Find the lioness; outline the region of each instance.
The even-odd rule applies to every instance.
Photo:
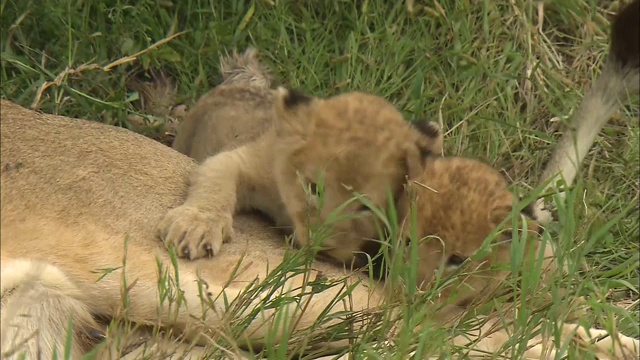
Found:
[[[555,148],[550,159],[538,181],[538,186],[547,183],[545,190],[553,189],[558,186],[557,182],[562,180],[566,186],[571,186],[580,166],[600,131],[620,105],[620,101],[626,100],[629,94],[637,95],[640,88],[640,0],[634,0],[621,9],[612,21],[610,36],[610,48],[600,74],[585,95],[576,111],[572,116],[570,125],[565,131]],[[552,219],[552,213],[545,206],[544,198],[536,202],[535,215],[542,224],[548,224]]]
[[[358,92],[351,92],[324,99],[280,87],[276,91],[269,88],[271,80],[265,67],[257,61],[254,48],[241,55],[235,55],[222,61],[223,83],[203,96],[187,114],[177,133],[174,148],[203,162],[191,176],[188,196],[183,204],[169,211],[158,227],[159,236],[169,245],[174,245],[179,256],[194,259],[218,253],[223,242],[233,238],[232,217],[238,210],[257,209],[270,216],[281,227],[293,226],[297,245],[309,244],[311,230],[322,234],[322,255],[349,265],[367,245],[367,241],[378,237],[378,230],[372,208],[357,201],[345,204],[356,193],[363,194],[373,207],[386,207],[389,193],[394,196],[394,203],[403,191],[407,176],[414,177],[422,172],[423,158],[442,153],[442,135],[435,123],[424,121],[412,127],[394,106],[380,97]],[[347,219],[329,223],[336,215]],[[321,225],[328,227],[323,231],[315,231]],[[360,260],[355,266],[364,265]]]
[[[66,329],[72,319],[71,355],[76,359],[94,344],[86,335],[99,326],[96,320],[125,317],[138,324],[153,324],[173,329],[186,337],[206,342],[209,337],[224,332],[229,323],[229,309],[240,304],[249,306],[233,314],[234,318],[245,318],[262,301],[268,301],[269,287],[247,299],[242,290],[254,279],[262,280],[280,263],[287,248],[280,237],[256,220],[242,214],[235,219],[237,239],[215,258],[192,261],[177,260],[179,277],[173,277],[172,260],[164,247],[155,238],[155,226],[166,210],[180,203],[186,195],[188,175],[196,166],[192,160],[160,144],[129,131],[101,124],[34,112],[3,100],[1,104],[1,228],[2,352],[5,357],[14,358],[24,351],[29,359],[38,356],[49,359],[54,351],[62,352],[67,340]],[[456,158],[438,159],[434,157],[424,163],[424,173],[413,180],[410,202],[435,217],[438,208],[444,219],[459,216],[468,217],[475,225],[466,232],[480,238],[509,211],[511,196],[495,171],[472,160]],[[287,311],[296,329],[308,329],[324,312],[337,313],[346,309],[360,310],[373,309],[384,300],[384,284],[367,284],[367,277],[359,273],[348,274],[346,282],[363,281],[354,287],[349,302],[335,302],[337,288],[316,292],[307,291],[305,276],[315,274],[334,280],[346,274],[338,268],[316,261],[311,269],[287,278],[281,290],[299,298],[298,302],[282,304],[278,307],[257,307],[259,315],[248,318],[247,329],[240,336],[239,342],[260,345],[268,334],[275,339],[294,329],[277,321],[276,312]],[[478,243],[462,237],[450,237],[448,221],[441,221],[420,229],[420,235],[439,234],[445,252],[434,250],[423,253],[436,264],[446,264],[449,270],[467,264],[476,267],[481,259],[466,259]],[[478,273],[474,272],[449,286],[466,289],[434,317],[446,319],[488,295],[488,291],[504,274],[492,267]],[[418,184],[429,184],[444,194],[452,188],[490,205],[477,210],[432,194]],[[510,340],[508,330],[499,330],[485,336],[494,322],[483,329],[476,347],[479,351],[497,351]],[[158,301],[168,294],[157,284],[168,277],[181,288],[181,304]],[[461,183],[454,174],[446,181],[430,183],[432,171],[455,174],[468,169],[468,178],[479,186]],[[576,336],[571,325],[562,327],[562,341],[575,337],[584,341],[604,331],[579,329]],[[527,354],[539,357],[553,342],[546,338],[535,338]],[[623,346],[614,346],[614,357],[635,351],[636,340],[621,336]],[[510,261],[503,246],[486,259],[495,265]],[[615,341],[608,337],[596,343],[595,350],[608,355]],[[322,332],[330,323],[310,328],[313,333]],[[469,339],[464,336],[451,340],[464,345]],[[343,345],[341,340],[328,341],[327,345]],[[354,322],[354,331],[367,323]],[[203,297],[209,302],[203,306]]]

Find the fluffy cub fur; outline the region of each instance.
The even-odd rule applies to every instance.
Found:
[[[271,88],[273,81],[268,69],[258,60],[256,48],[248,47],[245,52],[240,54],[235,52],[221,58],[220,65],[223,81],[220,85],[202,96],[187,113],[179,127],[172,148],[200,162],[223,151],[233,149],[256,140],[267,131],[272,124],[273,112],[273,92]]]
[[[235,77],[203,96],[188,114],[178,133],[174,147],[200,161],[209,155],[191,176],[189,194],[184,204],[168,211],[158,227],[158,233],[167,245],[176,247],[178,255],[191,259],[218,254],[222,244],[233,237],[232,216],[238,211],[256,209],[270,216],[278,226],[292,227],[297,245],[307,244],[315,232],[322,241],[322,255],[349,264],[356,253],[360,252],[367,241],[379,237],[375,217],[370,209],[357,200],[342,206],[356,194],[362,194],[373,206],[386,207],[389,193],[396,196],[402,192],[407,176],[414,177],[421,173],[425,156],[442,153],[442,134],[434,123],[424,122],[412,127],[395,107],[380,97],[359,92],[352,92],[328,98],[320,98],[280,87],[276,90],[267,89],[268,81],[256,81],[260,73],[245,66],[246,72],[255,71],[256,76],[241,76],[240,68],[254,55],[251,50],[243,56],[236,55],[236,65],[225,71]],[[202,134],[213,134],[208,141]],[[239,141],[232,134],[243,136]],[[337,216],[344,219],[331,221]],[[257,63],[254,69],[262,69]],[[321,224],[330,224],[320,229]]]
[[[425,160],[424,172],[420,177],[410,182],[409,196],[403,198],[401,204],[403,213],[410,213],[410,207],[415,211],[415,234],[405,219],[404,236],[409,251],[412,242],[417,242],[417,285],[424,289],[432,285],[436,274],[441,271],[445,278],[464,267],[472,271],[474,275],[459,277],[464,284],[451,284],[439,291],[443,299],[450,300],[451,291],[456,290],[456,300],[449,304],[458,309],[463,309],[473,302],[482,301],[483,294],[489,294],[508,273],[512,238],[512,208],[519,201],[508,188],[508,183],[499,171],[480,161],[458,157],[433,157]],[[541,249],[545,256],[543,273],[555,272],[556,264],[551,247],[540,248],[540,228],[525,207],[518,218],[516,232],[525,244],[526,254],[531,260]],[[494,239],[487,243],[490,255],[476,259],[472,256],[488,239]]]

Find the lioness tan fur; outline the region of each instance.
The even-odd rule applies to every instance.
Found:
[[[188,113],[177,134],[173,147],[203,163],[191,176],[188,196],[183,204],[169,211],[158,227],[159,236],[168,244],[175,247],[179,256],[195,259],[219,253],[223,242],[233,238],[232,215],[238,211],[256,209],[270,216],[281,227],[293,227],[296,243],[303,246],[316,238],[309,232],[324,223],[328,228],[322,240],[323,255],[350,265],[371,239],[379,237],[375,217],[370,208],[357,201],[344,205],[355,193],[363,194],[373,206],[386,208],[389,194],[397,197],[403,190],[407,176],[414,177],[422,172],[422,159],[430,154],[442,154],[442,135],[435,123],[423,121],[419,126],[411,126],[394,106],[380,97],[359,92],[351,92],[328,98],[319,98],[281,87],[274,91],[268,87],[271,81],[266,70],[257,60],[253,48],[240,55],[236,54],[221,67],[227,81],[203,96]],[[328,223],[340,206],[344,206],[338,215],[351,218]]]
[[[163,323],[183,330],[189,327],[197,332],[199,325],[191,316],[202,317],[197,280],[199,276],[208,284],[209,293],[218,295],[224,287],[231,300],[255,277],[264,278],[268,265],[274,267],[281,262],[285,247],[280,244],[282,238],[257,221],[240,215],[236,221],[237,241],[213,261],[180,262],[180,284],[189,307],[171,315],[165,306],[163,314],[158,314],[157,257],[166,268],[172,266],[166,249],[155,237],[154,229],[164,213],[184,200],[189,172],[196,167],[192,160],[158,143],[126,130],[90,122],[36,113],[3,100],[1,104],[2,113],[1,186],[2,192],[1,235],[3,315],[2,350],[6,351],[33,331],[39,331],[38,337],[27,343],[28,354],[35,354],[38,346],[46,359],[55,346],[60,352],[65,341],[64,333],[69,316],[74,318],[76,338],[74,356],[86,351],[81,340],[86,328],[94,326],[92,316],[100,315],[110,317],[118,315],[123,306],[122,276],[126,275],[129,284],[133,284],[128,294],[131,300],[126,316],[141,324]],[[213,301],[219,313],[209,312],[208,328],[219,328],[224,325],[223,298]],[[247,331],[247,337],[261,338],[265,331],[258,319]],[[340,270],[318,262],[316,269],[330,276],[339,274]],[[370,303],[364,288],[355,295],[360,309]],[[228,285],[235,265],[246,255],[239,275]],[[314,300],[323,303],[331,293],[314,295]],[[315,320],[312,315],[302,319],[301,327]],[[288,285],[300,284],[303,276],[295,276]],[[32,318],[17,316],[21,312],[31,313]],[[122,271],[125,251],[127,263]]]
[[[242,290],[255,278],[261,279],[282,260],[287,248],[281,237],[259,221],[246,215],[237,215],[235,223],[236,239],[214,258],[191,261],[177,260],[181,293],[186,302],[179,306],[159,302],[158,276],[171,278],[174,273],[166,249],[155,237],[155,226],[166,210],[182,202],[187,192],[189,173],[197,166],[192,160],[158,143],[123,129],[85,121],[38,113],[3,100],[1,105],[1,225],[2,357],[14,358],[26,350],[27,357],[50,359],[55,348],[60,354],[66,341],[66,328],[73,319],[72,357],[77,358],[93,344],[90,334],[99,319],[125,317],[136,323],[162,326],[204,343],[227,328],[229,320],[225,315],[225,300],[217,295],[224,292],[228,301],[242,298]],[[278,311],[286,310],[299,330],[309,327],[329,305],[331,314],[345,309],[372,310],[386,298],[383,284],[369,284],[361,273],[346,274],[339,268],[316,261],[311,269],[287,279],[282,290],[301,297],[300,304],[281,305]],[[509,196],[491,168],[463,159],[433,159],[425,163],[424,174],[416,177],[412,187],[429,181],[431,171],[470,167],[479,179],[488,174],[486,184],[495,183],[495,192],[485,192],[486,188],[443,182],[430,183],[444,194],[453,186],[481,199],[496,199],[495,206],[477,214],[478,219],[500,219],[492,209],[508,208]],[[349,303],[332,303],[338,290],[334,288],[309,296],[301,286],[307,273],[312,279],[320,273],[331,280],[347,275],[346,281],[363,281],[354,290]],[[275,326],[274,309],[262,309],[239,340],[251,340],[258,346],[268,333],[275,336],[293,330]],[[471,298],[484,296],[487,289],[502,274],[484,271],[474,280],[468,276],[460,281],[478,286],[444,310],[443,317],[464,310]],[[471,336],[478,341],[471,349],[494,352],[509,341],[509,330],[491,331],[499,322],[492,321]],[[452,259],[451,254],[464,257],[471,253],[475,244],[463,248],[464,239],[443,236],[444,253],[434,258],[435,262],[455,267],[477,261]],[[594,349],[605,358],[621,358],[638,347],[637,340],[613,334],[613,339],[622,339],[622,347],[610,337],[596,343]],[[559,340],[587,342],[593,335],[603,335],[602,330],[580,328],[574,336],[574,325],[565,324]],[[547,337],[535,337],[527,356],[553,358],[553,342]],[[448,199],[436,196],[427,199],[454,215],[468,216],[470,210],[446,210]],[[449,227],[448,222],[438,222],[425,232],[444,235]],[[428,188],[410,190],[418,208]],[[460,346],[469,342],[467,335],[451,339]],[[509,260],[500,251],[494,265]],[[200,288],[211,303],[202,307]],[[241,262],[237,273],[230,281],[237,262]],[[325,346],[344,345],[338,340]],[[365,325],[355,322],[354,331]],[[241,318],[248,313],[241,312],[234,315]]]
[[[640,88],[640,0],[635,0],[622,8],[613,20],[610,33],[610,47],[601,72],[586,93],[575,113],[571,116],[571,121],[558,142],[546,167],[538,180],[538,185],[546,184],[545,191],[563,187],[558,185],[561,180],[567,188],[572,185],[576,177],[577,172],[600,131],[610,118],[613,113],[618,110],[621,101],[626,101],[629,95],[637,95]],[[548,224],[552,219],[552,212],[546,208],[544,199],[540,199],[535,205],[535,215],[542,224]],[[560,192],[560,199],[564,198],[564,192]]]

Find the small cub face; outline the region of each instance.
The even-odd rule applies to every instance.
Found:
[[[443,279],[457,270],[461,270],[460,282],[454,282],[439,291],[441,298],[452,301],[449,306],[456,308],[464,308],[485,294],[489,294],[509,272],[512,235],[511,222],[507,220],[500,233],[496,236],[488,256],[476,258],[476,253],[481,247],[485,240],[504,220],[510,218],[515,197],[508,189],[506,181],[498,171],[487,165],[476,160],[461,158],[433,158],[425,160],[424,174],[409,185],[411,198],[415,199],[418,250],[418,286],[424,289],[431,286],[438,270],[443,266]],[[539,227],[533,219],[526,219],[527,251],[537,248]],[[404,209],[408,209],[408,201],[406,196],[401,205]],[[405,237],[406,241],[411,241],[408,230]]]
[[[378,238],[378,230],[375,217],[369,208],[357,200],[343,205],[357,193],[362,195],[375,206],[386,208],[389,193],[396,198],[402,193],[406,178],[422,173],[423,159],[431,154],[442,154],[442,135],[434,124],[425,122],[419,126],[413,126],[403,118],[399,111],[387,101],[379,97],[358,92],[352,92],[325,99],[315,98],[299,92],[279,88],[275,108],[277,142],[274,149],[276,181],[281,195],[294,224],[297,242],[302,245],[309,240],[308,231],[322,224],[329,224],[325,235],[320,235],[323,246],[328,248],[325,255],[349,263],[365,241]],[[336,221],[332,215],[340,206],[344,206],[337,216],[352,218]]]

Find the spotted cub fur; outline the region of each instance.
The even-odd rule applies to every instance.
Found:
[[[227,66],[227,72],[234,74],[236,81],[222,84],[204,96],[188,114],[176,140],[187,155],[199,146],[198,155],[203,162],[193,174],[187,199],[182,205],[169,211],[158,226],[158,232],[167,245],[176,247],[179,256],[192,259],[218,254],[223,243],[233,238],[232,217],[238,211],[256,209],[270,216],[280,226],[292,226],[297,245],[307,244],[310,239],[321,238],[324,256],[349,263],[366,241],[379,237],[376,218],[370,209],[359,201],[346,202],[359,193],[373,205],[384,207],[388,202],[387,194],[401,194],[407,177],[414,177],[422,173],[425,156],[442,153],[442,134],[433,122],[419,122],[413,127],[392,104],[380,97],[360,92],[351,92],[328,98],[321,98],[281,87],[275,90],[265,87],[270,81],[256,81],[258,75],[240,77]],[[201,134],[210,132],[214,127],[218,135],[204,148]],[[234,136],[245,136],[244,142],[235,140]],[[247,61],[236,61],[248,70]],[[259,130],[248,129],[250,125]],[[310,232],[319,233],[311,237]]]
[[[472,301],[484,302],[484,295],[491,296],[491,292],[510,272],[511,244],[513,239],[511,217],[512,211],[518,200],[508,188],[508,182],[496,169],[478,160],[459,157],[430,157],[424,161],[423,174],[410,183],[408,195],[401,199],[400,206],[406,214],[412,207],[416,217],[415,230],[413,234],[407,218],[404,228],[404,238],[406,243],[417,241],[417,285],[424,289],[434,284],[435,275],[441,270],[443,279],[463,267],[469,271],[468,275],[459,277],[439,291],[443,300],[447,298],[454,313],[468,307]],[[530,206],[523,209],[519,218],[517,234],[525,241],[526,254],[538,254],[532,250],[538,250],[542,243],[539,237],[541,228],[532,217]],[[553,257],[553,248],[544,247],[543,274],[551,274],[557,266]],[[495,230],[499,232],[489,246],[488,256],[477,256],[476,252]],[[406,261],[410,261],[408,253],[410,246],[406,246]],[[450,293],[455,290],[455,297]]]

